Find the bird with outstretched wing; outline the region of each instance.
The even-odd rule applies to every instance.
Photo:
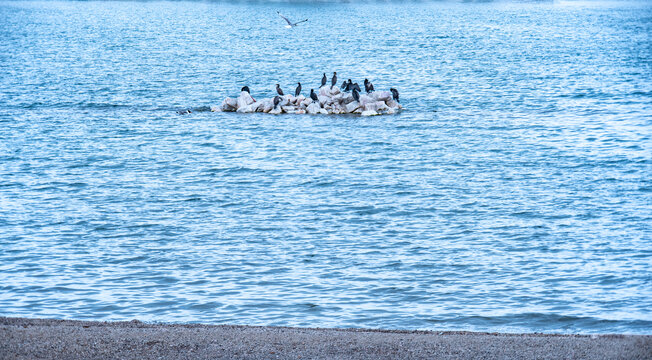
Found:
[[[294,23],[284,16],[278,11],[277,10],[277,14],[287,22],[286,28],[291,28],[296,26],[301,23],[306,22],[309,20],[307,19],[300,21]]]

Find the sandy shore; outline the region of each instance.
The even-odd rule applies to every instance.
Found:
[[[148,324],[136,321],[128,322],[95,322],[39,319],[0,318],[0,359],[278,359],[377,359],[381,358],[402,359],[652,359],[652,336],[616,335],[587,336],[573,335],[513,334],[454,332],[394,331],[288,328],[278,327]]]

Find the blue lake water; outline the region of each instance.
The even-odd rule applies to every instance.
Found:
[[[410,3],[0,2],[0,316],[327,327],[581,333],[652,333],[652,4],[648,2]],[[254,97],[273,97],[276,82],[290,93],[300,80],[306,93],[335,70],[341,79],[372,80],[377,90],[398,87],[405,111],[397,115],[376,117],[245,114],[201,112],[179,115],[178,110],[216,105],[248,84]],[[308,23],[289,31],[275,11]]]

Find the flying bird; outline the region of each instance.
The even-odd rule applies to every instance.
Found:
[[[300,21],[294,23],[284,16],[277,11],[277,14],[287,22],[286,28],[291,28],[296,26],[301,23],[306,22],[309,20],[307,19]]]

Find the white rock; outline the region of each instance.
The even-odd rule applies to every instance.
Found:
[[[254,105],[252,104],[244,106],[238,108],[237,112],[240,113],[251,113],[255,111],[254,109]]]
[[[266,99],[264,107],[262,111],[266,113],[269,113],[274,107],[273,103],[270,101],[266,101],[269,99]]]
[[[323,108],[319,110],[319,113],[326,115],[330,113],[325,109],[324,110]]]
[[[220,107],[216,106],[211,106],[210,109],[211,112],[220,112],[223,110]]]
[[[312,104],[308,105],[306,109],[307,113],[312,114],[317,114],[321,110],[320,106],[316,103],[310,103]]]
[[[399,109],[399,103],[392,99],[386,101],[386,105],[389,107],[397,109],[398,107]]]
[[[303,109],[300,109],[296,110],[295,114],[304,114],[307,112]]]
[[[361,106],[360,105],[357,101],[353,101],[353,102],[348,103],[345,108],[345,109],[347,113],[352,113],[357,109]]]
[[[325,96],[319,95],[318,98],[320,105],[324,106],[324,105],[329,103],[330,102],[330,98],[329,96]]]
[[[287,113],[294,113],[296,110],[296,108],[297,107],[288,105],[289,106],[282,106],[282,110]]]
[[[380,101],[385,101],[392,100],[392,95],[390,91],[374,91],[372,94],[372,96],[375,100]]]
[[[237,99],[232,99],[234,98],[227,97],[223,102],[221,107],[223,111],[235,111],[237,107]]]
[[[307,107],[312,103],[312,99],[311,98],[307,98],[303,100],[300,105],[303,107]]]
[[[389,106],[386,112],[388,115],[392,115],[396,113],[396,110],[394,108],[390,107]]]
[[[268,112],[271,114],[275,114],[275,115],[283,113],[282,112],[281,106],[278,106],[275,108]]]
[[[374,101],[376,102],[371,102],[364,104],[364,110],[367,111],[374,111],[379,112],[387,110],[389,107],[382,101]]]
[[[381,115],[378,112],[371,110],[366,110],[361,113],[362,116],[370,116]]]
[[[236,104],[238,109],[249,105],[255,102],[254,101],[254,100],[248,92],[244,91],[242,91],[237,99]]]
[[[342,98],[341,103],[346,104],[348,104],[354,101],[355,101],[352,95],[353,94],[348,93],[344,93]]]
[[[330,91],[329,86],[324,86],[319,89],[318,96],[326,96],[330,97],[331,96],[331,92]]]

